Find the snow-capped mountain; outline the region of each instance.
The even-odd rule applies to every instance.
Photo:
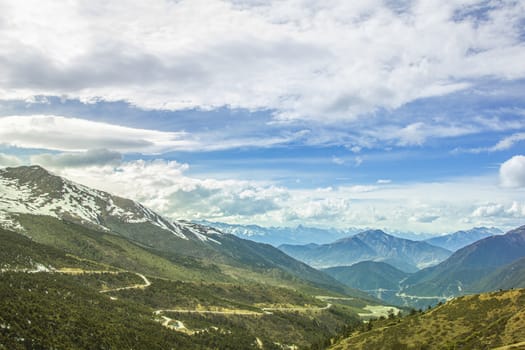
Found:
[[[221,234],[221,232],[213,228],[184,221],[173,221],[165,218],[137,202],[112,195],[106,192],[95,190],[52,174],[38,166],[0,169],[0,226],[20,231],[24,228],[16,217],[20,214],[45,215],[60,219],[64,219],[106,231],[114,229],[117,224],[150,224],[169,232],[181,239],[207,241],[221,244],[211,236]]]
[[[329,276],[288,256],[273,246],[242,239],[214,228],[182,220],[169,220],[137,202],[86,187],[50,173],[39,166],[23,166],[15,168],[0,169],[0,226],[15,235],[20,233],[37,243],[57,247],[69,253],[95,261],[109,263],[125,268],[143,268],[161,275],[170,275],[173,271],[171,264],[177,265],[176,272],[179,279],[179,268],[187,268],[202,279],[206,279],[209,274],[216,276],[224,270],[235,278],[253,275],[281,284],[292,280],[341,292],[347,288]]]
[[[222,232],[236,235],[238,237],[252,240],[258,242],[270,244],[276,246],[284,244],[306,244],[314,242],[320,244],[329,243],[341,238],[356,234],[363,231],[358,228],[348,228],[343,230],[332,228],[318,228],[299,225],[295,227],[264,227],[256,225],[248,225],[230,224],[218,222],[198,221],[199,224],[214,227]]]

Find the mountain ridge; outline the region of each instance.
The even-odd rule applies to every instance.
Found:
[[[408,240],[390,235],[381,230],[367,230],[352,236],[343,238],[329,244],[317,245],[282,245],[278,248],[290,255],[315,267],[322,268],[349,265],[366,260],[386,262],[395,267],[406,272],[414,272],[421,268],[435,264],[443,260],[452,253],[448,250],[433,246],[425,242]]]
[[[425,240],[427,243],[447,249],[451,251],[456,251],[481,239],[486,238],[491,236],[503,234],[503,231],[497,228],[493,227],[489,228],[485,227],[475,227],[469,230],[462,230],[454,232],[449,234],[431,238]]]
[[[512,263],[525,256],[525,225],[507,232],[505,235],[491,236],[475,242],[459,250],[438,265],[419,271],[404,281],[405,287],[408,292],[424,295],[439,293],[441,295],[458,295],[466,291],[475,292],[473,286],[476,282],[499,268]]]
[[[116,244],[132,249],[129,242],[150,252],[136,254],[152,254],[176,261],[191,261],[191,264],[217,265],[226,273],[236,278],[240,276],[258,278],[264,274],[265,278],[273,283],[283,283],[287,279],[295,279],[301,285],[334,290],[344,293],[351,290],[327,275],[288,256],[274,247],[241,239],[229,234],[224,234],[216,229],[181,220],[173,221],[165,218],[137,202],[78,184],[53,174],[38,166],[25,166],[0,170],[0,191],[5,194],[0,199],[0,225],[32,237],[36,240],[48,244],[57,244],[63,247],[81,253],[75,245],[80,244],[85,245],[84,237],[90,237],[89,250],[93,256],[103,256],[116,253],[112,247]],[[58,236],[59,232],[69,232],[67,242]],[[98,232],[108,233],[107,239],[102,237]],[[68,226],[69,222],[86,228]],[[130,241],[118,241],[113,236],[122,238]],[[53,230],[41,230],[46,227],[53,227]],[[356,291],[352,291],[361,296],[366,294]],[[246,273],[248,268],[252,272]]]

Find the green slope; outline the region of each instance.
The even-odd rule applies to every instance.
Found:
[[[105,348],[112,349],[128,348],[151,349],[245,349],[258,348],[257,339],[268,349],[278,349],[277,343],[307,347],[313,344],[323,344],[349,322],[358,322],[355,312],[363,302],[356,299],[354,306],[334,305],[328,308],[326,302],[289,288],[282,288],[240,280],[235,283],[173,280],[148,276],[149,286],[130,288],[144,283],[140,276],[106,264],[98,263],[67,253],[58,247],[42,244],[14,232],[0,230],[0,240],[4,243],[0,252],[0,349],[52,348],[61,349]],[[200,310],[204,308],[212,310],[223,309],[252,312],[252,315],[227,315],[176,313],[154,314],[157,309],[177,309]],[[160,324],[164,315],[180,320],[192,329],[205,331],[190,335],[170,330]],[[18,271],[24,269],[32,270],[37,266],[57,269],[73,268],[86,271],[79,274],[52,272],[27,273]],[[108,249],[103,238],[87,235],[89,244]],[[270,312],[263,312],[264,307],[279,308]]]
[[[472,289],[479,291],[486,291],[502,289],[521,288],[525,288],[525,258],[521,258],[508,265],[503,266],[490,274],[482,278],[477,282],[472,285]]]
[[[444,295],[451,296],[478,291],[479,285],[476,287],[480,279],[484,278],[504,266],[525,256],[525,225],[502,235],[489,237],[476,242],[459,250],[440,264],[430,268],[419,271],[408,278],[404,283],[406,293],[414,295]]]
[[[384,262],[365,261],[349,266],[342,266],[329,268],[322,270],[339,281],[353,288],[364,290],[375,290],[379,289],[398,290],[400,281],[410,275]]]

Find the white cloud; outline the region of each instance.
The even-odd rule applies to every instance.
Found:
[[[278,120],[313,119],[325,122],[344,119],[351,120],[362,114],[382,108],[393,109],[421,97],[442,95],[467,88],[479,78],[519,79],[525,77],[525,49],[519,39],[525,7],[522,1],[493,3],[482,19],[471,13],[483,11],[482,1],[458,1],[445,3],[432,0],[405,2],[403,6],[392,6],[392,2],[370,1],[365,3],[340,0],[317,2],[306,0],[270,1],[262,3],[210,0],[174,1],[115,1],[63,2],[27,0],[3,2],[0,17],[0,50],[3,54],[0,60],[0,95],[7,99],[25,99],[35,95],[67,96],[87,101],[107,100],[116,101],[125,100],[144,108],[175,109],[225,106],[275,110]],[[408,125],[400,141],[418,145],[424,137],[417,126]]]
[[[31,116],[9,116],[0,118],[0,142],[8,145],[27,148],[46,149],[62,151],[84,151],[96,147],[111,149],[124,152],[148,152],[152,153],[168,149],[184,149],[194,147],[195,143],[189,139],[185,133],[167,132],[132,128],[74,118],[67,118],[62,116],[46,115],[35,115]]]
[[[122,155],[118,152],[112,151],[105,149],[95,149],[93,150],[87,150],[86,152],[51,154],[37,154],[30,157],[31,163],[40,165],[44,167],[62,168],[65,167],[83,167],[93,165],[103,165],[112,164],[116,165],[121,163]]]
[[[486,217],[499,216],[505,212],[504,207],[502,204],[487,204],[476,208],[472,214],[473,217]]]
[[[0,166],[18,166],[24,163],[23,162],[20,158],[19,158],[15,156],[2,153],[0,153]]]
[[[334,164],[341,165],[345,164],[345,160],[341,158],[333,156],[332,159],[332,161]]]
[[[525,140],[525,133],[517,133],[512,135],[511,135],[501,140],[495,145],[488,150],[492,152],[506,150],[512,148],[515,144]]]
[[[471,216],[479,218],[493,218],[501,220],[507,218],[525,218],[525,203],[521,203],[517,201],[513,201],[505,205],[498,203],[490,203],[480,206],[474,210]]]
[[[520,142],[525,140],[525,133],[515,133],[503,138],[494,145],[490,147],[481,147],[463,150],[464,149],[458,149],[454,151],[457,153],[465,152],[477,154],[483,152],[495,152],[502,151],[510,149]],[[501,131],[501,126],[499,128]]]
[[[377,182],[377,184],[390,184],[392,181],[389,179],[378,179]]]
[[[294,132],[282,131],[281,135],[266,137],[247,137],[240,135],[220,135],[216,133],[203,133],[171,132],[127,127],[82,119],[52,115],[31,115],[27,116],[12,116],[0,117],[0,144],[25,148],[45,149],[58,151],[79,152],[88,150],[94,147],[101,149],[109,149],[124,153],[136,152],[146,154],[156,154],[171,151],[217,150],[241,147],[269,147],[273,145],[284,144],[300,139],[309,133],[306,129]]]
[[[521,155],[516,155],[503,163],[500,167],[499,173],[500,177],[501,185],[505,187],[516,188],[525,187],[525,156]]]
[[[491,225],[503,228],[511,228],[519,225],[525,214],[525,203],[522,203],[523,191],[501,188],[491,178],[462,178],[440,183],[419,183],[391,184],[387,186],[360,185],[306,189],[278,186],[271,182],[262,182],[193,177],[188,175],[189,165],[171,161],[160,160],[150,161],[137,160],[133,161],[122,161],[118,164],[70,167],[59,164],[53,171],[84,184],[139,201],[168,217],[187,219],[205,219],[244,224],[257,224],[265,226],[294,226],[299,224],[343,228],[351,226],[370,227],[387,227],[393,230],[442,233],[469,228],[476,225]],[[492,203],[486,203],[483,198],[492,198]]]

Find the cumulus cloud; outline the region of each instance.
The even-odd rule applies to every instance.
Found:
[[[501,185],[505,187],[516,188],[525,187],[525,156],[521,155],[516,155],[503,163],[500,167],[499,173]]]
[[[0,154],[0,166],[4,167],[5,166],[17,166],[23,164],[22,160],[19,158],[15,156],[7,154],[1,153]]]
[[[471,216],[481,218],[494,218],[498,219],[511,218],[525,218],[525,203],[521,203],[517,201],[513,201],[505,205],[500,203],[491,203],[480,206],[476,208],[473,212]]]
[[[525,77],[525,49],[520,42],[525,6],[522,2],[498,2],[486,7],[484,1],[442,3],[431,0],[403,2],[404,6],[393,6],[391,1],[350,2],[342,0],[323,2],[305,0],[250,2],[209,0],[177,1],[159,0],[151,2],[99,1],[62,3],[32,0],[4,3],[0,17],[1,83],[0,94],[6,98],[26,98],[33,95],[65,95],[85,101],[107,100],[116,101],[124,100],[141,107],[158,109],[209,108],[224,106],[274,110],[278,120],[312,119],[321,121],[350,120],[379,109],[392,109],[422,97],[437,96],[468,88],[479,78],[519,79]],[[401,141],[418,144],[423,138],[418,125],[408,125]],[[435,50],[445,42],[447,50]]]
[[[505,212],[504,206],[501,204],[487,204],[476,208],[472,214],[473,217],[486,217],[499,216]]]
[[[60,174],[76,180],[84,184],[126,197],[133,198],[170,217],[189,219],[244,216],[250,217],[254,215],[268,212],[278,208],[278,203],[287,197],[287,192],[277,187],[269,185],[265,186],[252,182],[231,180],[199,179],[185,176],[189,166],[175,161],[156,160],[152,161],[136,160],[137,161],[122,162],[116,166],[94,166],[79,168],[62,168]]]
[[[31,163],[40,165],[44,167],[56,168],[75,167],[83,167],[93,165],[115,165],[119,164],[123,156],[118,152],[105,149],[95,149],[93,150],[87,150],[86,152],[51,154],[37,154],[30,157]]]
[[[176,219],[204,219],[243,224],[257,224],[265,226],[294,226],[298,224],[341,228],[350,227],[388,227],[392,229],[442,233],[471,227],[475,225],[493,225],[504,228],[508,228],[519,225],[525,214],[525,204],[519,199],[523,196],[514,189],[503,189],[485,179],[459,179],[453,182],[441,183],[394,184],[387,186],[359,185],[310,189],[304,188],[289,188],[266,182],[190,177],[188,164],[158,159],[151,161],[142,160],[122,161],[116,165],[88,165],[81,167],[58,167],[55,172],[84,184],[139,201],[164,215]],[[495,199],[490,203],[479,203],[479,197]]]

